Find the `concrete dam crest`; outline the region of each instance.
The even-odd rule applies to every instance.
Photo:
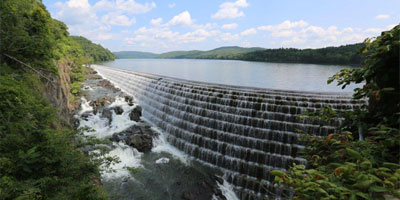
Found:
[[[284,199],[290,197],[291,192],[275,185],[269,171],[275,169],[285,170],[294,164],[306,164],[306,160],[299,156],[298,152],[305,147],[300,140],[301,135],[300,131],[325,136],[336,131],[336,127],[341,123],[339,119],[332,123],[321,126],[317,122],[301,119],[298,115],[308,111],[316,111],[328,105],[337,110],[346,110],[359,108],[362,102],[353,100],[350,93],[330,93],[280,90],[235,86],[192,81],[97,65],[91,65],[97,72],[127,93],[135,97],[143,108],[143,116],[163,131],[167,137],[168,142],[180,150],[210,166],[223,170],[227,179],[233,186],[240,199],[264,199],[271,198]]]

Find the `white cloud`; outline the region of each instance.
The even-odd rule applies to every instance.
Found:
[[[169,9],[170,8],[174,8],[176,5],[177,4],[173,2],[173,3],[168,4]]]
[[[150,3],[141,4],[136,2],[135,0],[101,0],[95,4],[94,7],[97,10],[104,10],[108,11],[112,10],[122,12],[133,14],[137,14],[146,13],[156,7],[156,5],[154,2]]]
[[[241,46],[244,47],[250,47],[253,45],[248,41],[247,40],[242,42],[241,41]]]
[[[282,45],[279,47],[295,47],[299,48],[310,47],[316,48],[330,46],[334,46],[353,43],[362,42],[365,38],[369,37],[373,37],[379,35],[382,31],[390,29],[394,25],[387,26],[383,28],[376,28],[362,29],[354,27],[348,27],[341,29],[335,26],[323,27],[309,24],[303,20],[297,21],[291,21],[287,20],[277,25],[267,25],[259,27],[256,29],[269,32],[268,36],[278,43],[275,43]]]
[[[305,39],[301,39],[298,37],[294,37],[289,40],[286,40],[281,43],[281,44],[286,46],[287,45],[294,45],[303,44],[307,41]]]
[[[300,28],[304,27],[308,25],[308,23],[302,20],[298,21],[291,22],[290,20],[287,20],[277,25],[272,25],[262,26],[258,27],[258,30],[269,31],[282,30],[296,28]]]
[[[383,29],[378,28],[369,28],[364,31],[366,33],[378,34],[383,31],[381,30]]]
[[[379,15],[378,15],[374,18],[380,20],[387,19],[391,16],[387,14],[381,14]]]
[[[192,25],[193,21],[191,18],[190,13],[187,11],[185,11],[173,17],[167,24],[169,26],[188,26]]]
[[[171,30],[171,27],[167,26],[154,26],[149,28],[143,27],[137,29],[134,33],[134,37],[128,37],[124,39],[127,44],[132,45],[137,45],[142,43],[146,43],[146,45],[155,46],[166,48],[179,46],[183,44],[196,43],[202,42],[206,40],[211,37],[217,36],[221,31],[215,30],[197,29],[191,32],[181,33]]]
[[[395,28],[396,24],[393,24],[389,25],[383,28],[369,28],[364,30],[365,33],[369,34],[373,34],[377,36],[380,35],[381,32],[389,30],[391,30],[394,26]]]
[[[386,30],[390,30],[394,28],[394,27],[398,25],[399,24],[391,24],[385,27]]]
[[[115,25],[122,26],[133,24],[135,22],[134,18],[130,19],[123,15],[116,13],[111,13],[105,14],[100,20],[94,7],[90,4],[88,0],[69,0],[64,3],[62,2],[57,2],[55,5],[56,10],[54,13],[55,18],[60,20],[67,24],[69,31],[72,35],[81,35],[95,42],[116,38],[119,35],[110,33],[111,25]]]
[[[221,41],[225,42],[239,40],[240,38],[239,34],[234,34],[227,32],[229,33],[224,33],[220,35],[220,37],[215,41],[221,42]]]
[[[225,29],[234,29],[238,27],[238,24],[234,23],[230,23],[232,24],[226,24],[222,25],[222,27],[220,28]]]
[[[354,29],[350,27],[346,28],[345,28],[341,31],[344,33],[350,33],[354,32]]]
[[[108,40],[112,38],[114,36],[112,34],[108,34],[100,33],[95,36],[95,40]]]
[[[193,24],[191,27],[195,29],[213,29],[218,28],[218,25],[215,23],[208,23],[204,24]]]
[[[132,25],[136,22],[135,18],[129,19],[127,16],[116,13],[112,12],[114,13],[109,13],[105,15],[102,16],[101,21],[106,24],[118,26],[128,26]]]
[[[90,8],[90,5],[88,1],[86,0],[71,0],[66,3],[69,6],[67,7],[76,8]]]
[[[217,20],[226,19],[231,19],[241,17],[245,15],[243,11],[239,11],[239,8],[245,8],[249,5],[246,0],[238,0],[234,2],[226,2],[222,3],[219,7],[219,9],[215,14],[210,17],[213,19],[219,19]]]
[[[97,16],[95,12],[91,7],[88,1],[89,0],[70,0],[65,3],[59,2],[56,4],[56,8],[59,8],[54,17],[64,22],[69,25],[73,25],[84,24],[88,23],[90,21],[97,21]],[[84,19],[86,20],[81,20]]]
[[[177,42],[183,43],[200,42],[205,40],[209,37],[213,36],[219,33],[218,31],[207,31],[203,29],[199,29],[192,32],[189,32],[184,34],[179,37],[179,41]]]
[[[281,38],[294,36],[297,33],[291,30],[282,30],[284,31],[279,31],[273,32],[270,34],[272,37]]]
[[[161,17],[160,18],[154,19],[153,18],[150,22],[151,25],[156,26],[161,25],[161,24],[163,20]]]
[[[256,34],[257,32],[255,28],[251,28],[249,29],[248,29],[240,33],[241,36],[247,36],[252,34]]]

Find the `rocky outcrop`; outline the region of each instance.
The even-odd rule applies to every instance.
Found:
[[[130,138],[128,145],[129,145],[137,149],[138,151],[143,152],[149,152],[153,146],[152,143],[152,138],[150,135],[144,134],[133,134]]]
[[[122,100],[118,97],[123,97],[123,100],[128,104],[130,112],[127,116],[131,120],[136,122],[136,123],[123,131],[113,134],[109,139],[115,142],[122,142],[137,149],[139,152],[149,152],[153,146],[153,138],[159,135],[152,130],[148,124],[140,119],[142,115],[142,109],[139,105],[135,104],[134,97],[127,95],[118,89],[114,87],[114,85],[107,80],[103,79],[98,79],[98,76],[95,71],[88,70],[89,72],[87,76],[89,78],[83,83],[84,87],[80,91],[89,102],[89,104],[94,110],[80,114],[80,119],[86,120],[93,115],[99,115],[100,118],[106,118],[108,121],[108,125],[113,125],[113,116],[124,114],[127,104],[110,107],[111,104],[117,100]]]
[[[141,115],[142,111],[142,108],[138,105],[136,106],[135,106],[133,110],[130,112],[129,116],[132,121],[136,121],[137,122],[139,121],[142,114]]]
[[[70,97],[70,93],[71,83],[70,76],[72,63],[68,59],[64,59],[58,63],[58,75],[51,75],[52,83],[48,82],[45,83],[42,89],[42,95],[55,107],[59,108],[59,117],[63,119],[66,123],[65,125],[69,126],[73,124],[72,115],[75,110],[79,108],[79,102],[72,102]]]
[[[94,107],[93,108],[93,113],[95,114],[97,113],[99,109],[111,104],[111,103],[115,101],[115,98],[110,96],[103,96],[103,97],[93,100],[90,102],[90,106]],[[110,116],[111,118],[111,115]]]
[[[104,80],[100,80],[98,83],[98,86],[102,87],[115,91],[120,91],[120,89],[116,88],[107,80],[103,79]]]
[[[113,136],[109,139],[112,141],[118,142],[120,141],[124,141],[124,143],[131,146],[135,148],[139,151],[142,152],[146,152],[150,151],[153,146],[152,142],[152,138],[157,136],[157,133],[152,130],[151,127],[143,123],[138,123],[140,124],[134,125],[123,131],[118,133],[113,134]]]

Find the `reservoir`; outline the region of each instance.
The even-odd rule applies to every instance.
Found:
[[[349,66],[329,65],[305,64],[283,63],[254,62],[231,60],[216,60],[194,59],[118,59],[113,61],[102,63],[106,66],[132,70],[183,79],[212,83],[252,87],[286,90],[315,91],[313,92],[352,92],[358,85],[353,85],[347,86],[344,90],[335,83],[327,84],[327,79],[344,68],[350,68]]]

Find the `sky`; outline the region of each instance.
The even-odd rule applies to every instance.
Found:
[[[81,35],[113,51],[124,51],[129,50],[159,53],[178,50],[208,50],[224,46],[233,46],[275,48],[287,47],[302,48],[317,48],[362,42],[365,38],[378,36],[382,31],[388,30],[400,23],[400,0],[336,0],[332,1],[308,0],[161,0],[42,0],[53,17],[64,22],[68,27],[71,35]]]

